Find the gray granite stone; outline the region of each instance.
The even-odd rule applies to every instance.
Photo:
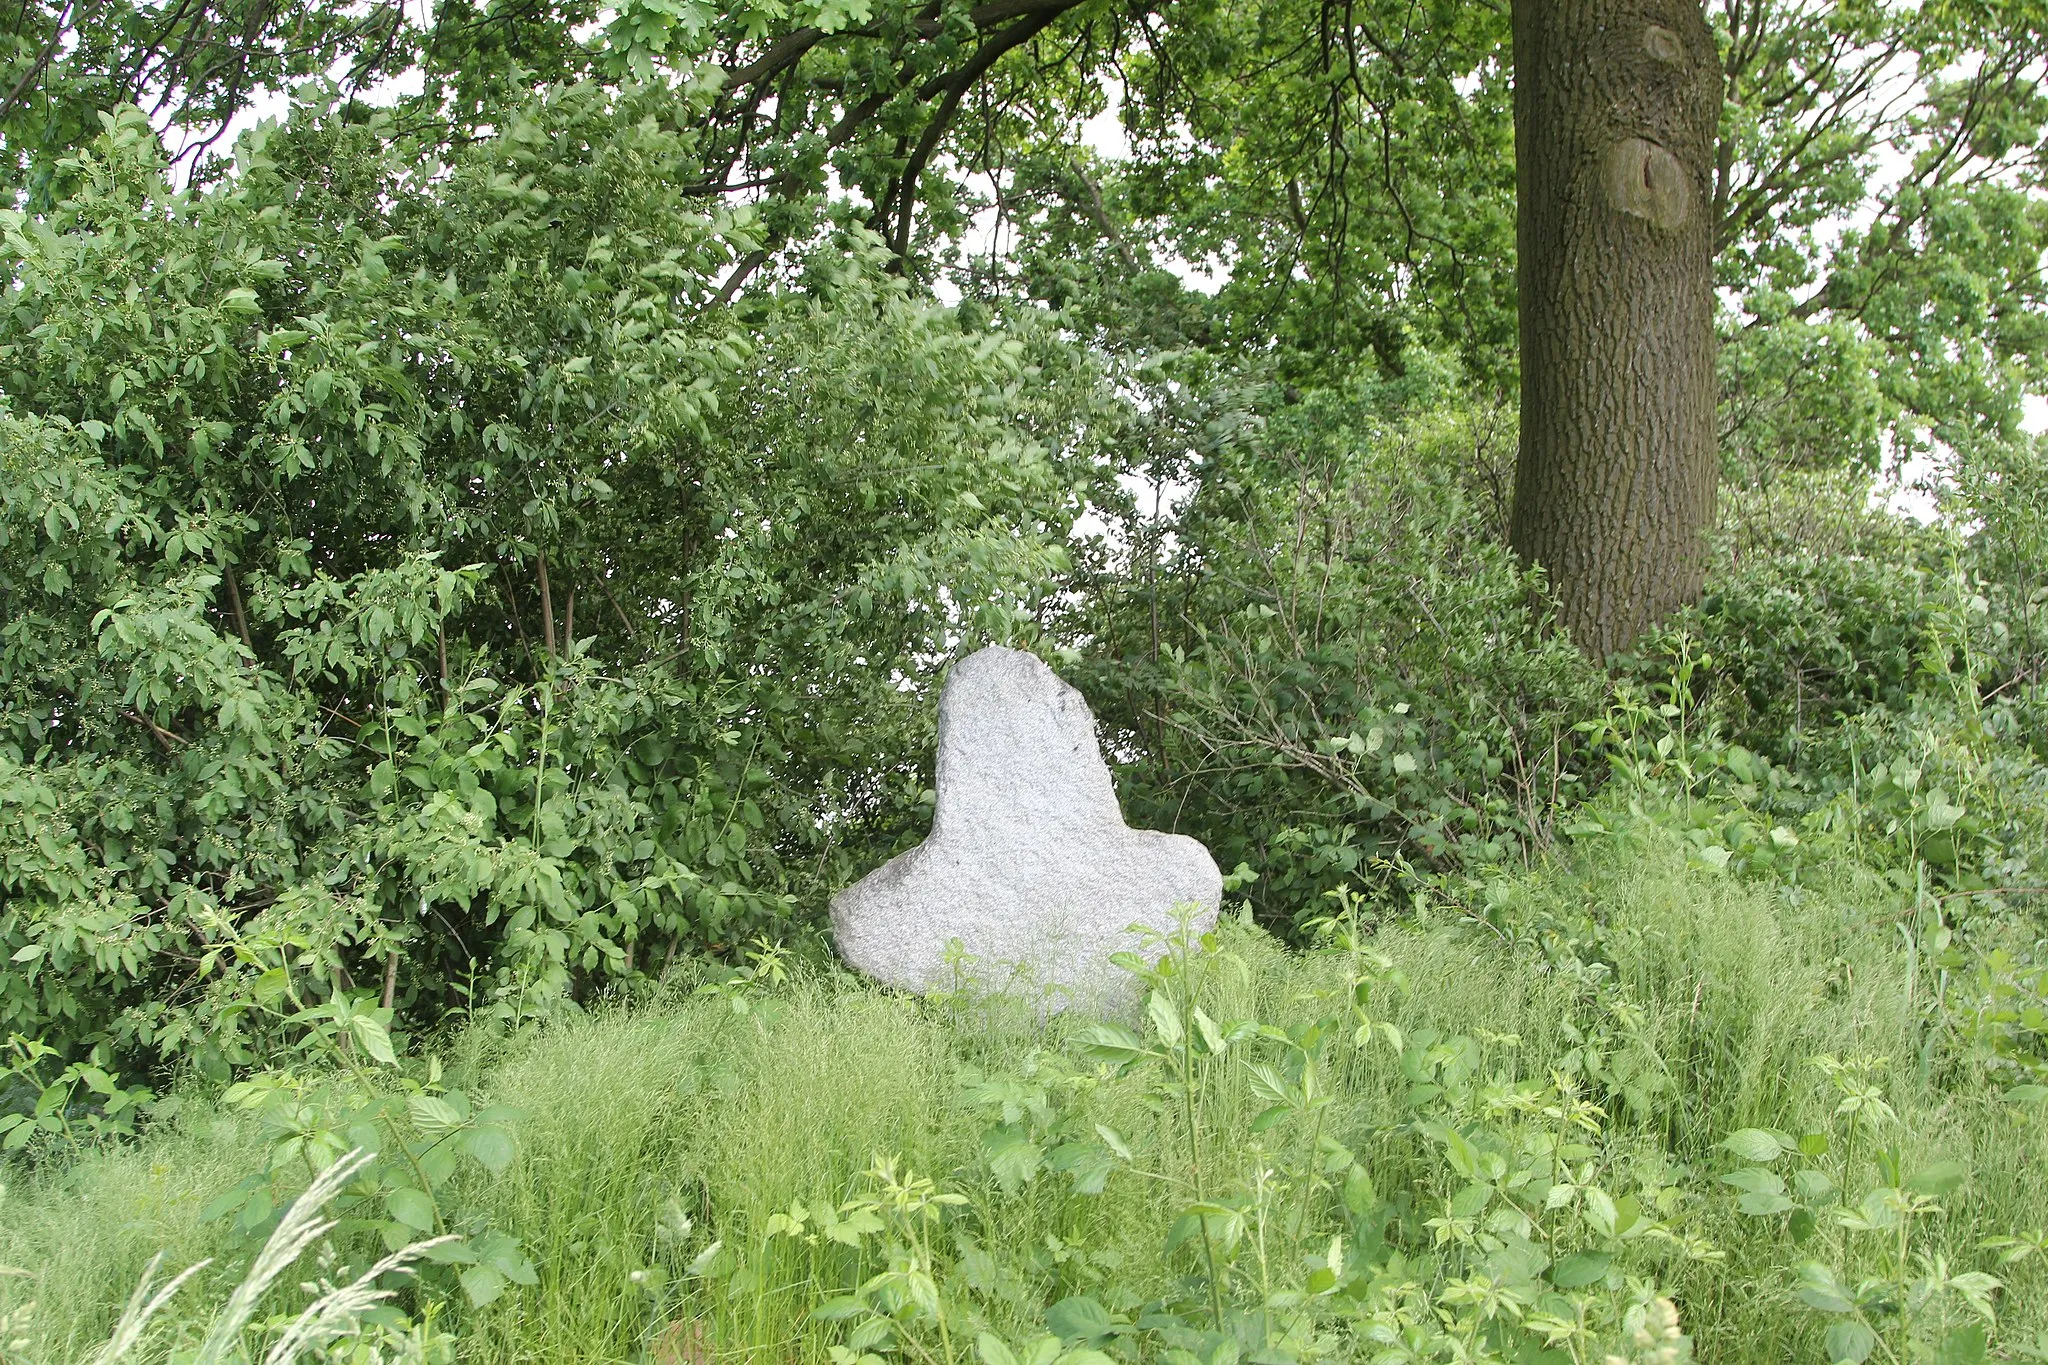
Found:
[[[1197,932],[1214,926],[1221,895],[1220,871],[1204,846],[1185,836],[1131,829],[1124,823],[1088,707],[1080,694],[1032,654],[992,646],[958,661],[947,677],[940,702],[935,811],[931,836],[833,898],[831,910],[836,942],[850,964],[889,984],[920,992],[960,985],[961,964],[949,960],[948,943],[959,942],[969,982],[991,989],[1013,980],[1051,989],[1050,1008],[1117,1009],[1134,997],[1130,978],[1106,959],[1141,942],[1129,927],[1138,922],[1169,933],[1190,910]]]

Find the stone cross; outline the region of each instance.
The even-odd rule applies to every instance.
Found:
[[[1185,915],[1199,934],[1215,925],[1222,876],[1207,849],[1190,837],[1130,828],[1124,823],[1090,711],[1080,694],[1033,654],[990,646],[953,664],[940,698],[935,813],[930,837],[835,896],[830,907],[837,945],[850,964],[889,984],[920,992],[955,986],[962,971],[984,990],[1013,978],[1052,991],[1051,1008],[1117,1009],[1135,997],[1134,984],[1108,957],[1141,944],[1133,923],[1172,933]]]

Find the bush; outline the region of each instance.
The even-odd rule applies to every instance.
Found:
[[[1540,585],[1490,533],[1484,490],[1471,487],[1474,453],[1505,442],[1497,409],[1403,406],[1382,395],[1321,393],[1237,414],[1236,429],[1217,418],[1195,486],[1170,526],[1171,541],[1132,525],[1133,560],[1096,588],[1101,607],[1081,625],[1095,634],[1086,689],[1129,760],[1119,777],[1134,819],[1200,837],[1226,868],[1246,863],[1261,879],[1248,894],[1266,922],[1280,924],[1339,884],[1394,885],[1403,866],[1425,874],[1525,858],[1549,845],[1559,812],[1584,795],[1591,779],[1576,724],[1601,707],[1603,680],[1539,614]]]
[[[744,213],[702,213],[678,189],[696,176],[692,90],[574,88],[549,93],[440,166],[382,121],[310,110],[241,142],[242,173],[210,193],[173,191],[147,123],[131,110],[72,169],[78,190],[44,219],[5,216],[10,268],[0,334],[0,936],[0,1036],[15,1031],[107,1071],[191,1061],[216,1078],[269,1052],[284,1015],[334,997],[368,997],[417,1027],[454,1010],[515,1020],[816,911],[826,890],[915,835],[925,813],[931,680],[960,637],[1028,637],[1075,511],[1068,410],[1089,384],[1030,324],[979,326],[914,302],[857,233],[818,248],[804,288],[721,307],[717,282],[755,239]]]

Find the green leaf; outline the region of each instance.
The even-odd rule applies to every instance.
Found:
[[[1106,1187],[1108,1178],[1117,1168],[1116,1160],[1107,1148],[1097,1142],[1072,1142],[1061,1145],[1050,1153],[1047,1164],[1050,1168],[1070,1175],[1075,1194],[1091,1197],[1100,1194]]]
[[[430,1136],[440,1136],[462,1126],[468,1119],[466,1106],[459,1106],[449,1097],[420,1094],[410,1096],[407,1102],[408,1113],[414,1124]]]
[[[1832,1270],[1817,1262],[1807,1262],[1798,1267],[1799,1283],[1793,1292],[1800,1301],[1820,1311],[1832,1313],[1849,1313],[1854,1311],[1855,1303],[1848,1290],[1842,1286]]]
[[[1967,1178],[1968,1168],[1960,1162],[1947,1160],[1928,1166],[1908,1177],[1903,1186],[1909,1192],[1930,1197],[1942,1197],[1954,1192]]]
[[[859,1352],[866,1352],[888,1344],[897,1331],[894,1323],[886,1317],[870,1316],[859,1324],[849,1335],[846,1343],[849,1350]]]
[[[1798,1207],[1794,1201],[1782,1195],[1759,1193],[1745,1193],[1737,1201],[1737,1209],[1745,1215],[1754,1217],[1771,1216],[1786,1212]]]
[[[350,1021],[351,1032],[367,1054],[374,1060],[384,1065],[395,1067],[397,1060],[389,1034],[383,1025],[367,1014],[357,1014]]]
[[[1491,1185],[1476,1183],[1467,1185],[1451,1198],[1448,1205],[1449,1214],[1457,1218],[1471,1218],[1484,1210],[1494,1197],[1495,1191]]]
[[[1354,1164],[1347,1173],[1343,1188],[1343,1201],[1347,1210],[1355,1217],[1364,1217],[1378,1202],[1377,1190],[1369,1174],[1363,1166]]]
[[[1147,1000],[1147,1014],[1161,1043],[1168,1048],[1178,1045],[1185,1035],[1179,1012],[1175,1005],[1163,992],[1153,991]]]
[[[1744,1160],[1763,1163],[1775,1161],[1786,1149],[1776,1134],[1768,1130],[1747,1128],[1729,1134],[1719,1145]]]
[[[976,1339],[976,1351],[984,1365],[1019,1365],[1017,1358],[1008,1345],[999,1338],[988,1332],[981,1332]]]
[[[1261,1134],[1283,1122],[1292,1115],[1293,1110],[1285,1104],[1277,1104],[1269,1107],[1259,1113],[1252,1121],[1249,1128],[1254,1135]]]
[[[1603,1237],[1610,1237],[1615,1234],[1618,1217],[1618,1210],[1611,1197],[1599,1188],[1589,1186],[1584,1191],[1584,1206],[1588,1223]]]
[[[1830,1197],[1835,1191],[1834,1181],[1823,1171],[1813,1168],[1804,1168],[1795,1173],[1793,1183],[1801,1198],[1813,1203],[1817,1203]]]
[[[1113,1332],[1115,1324],[1109,1312],[1092,1297],[1074,1296],[1059,1301],[1046,1311],[1047,1329],[1068,1343],[1095,1343],[1107,1339]]]
[[[1075,1036],[1074,1045],[1083,1056],[1093,1061],[1121,1066],[1153,1054],[1147,1044],[1128,1028],[1112,1023],[1098,1023],[1086,1027]]]
[[[496,1125],[481,1125],[466,1133],[462,1144],[466,1153],[494,1174],[500,1174],[509,1167],[516,1155],[516,1144],[511,1134],[505,1129]]]
[[[1825,1334],[1824,1342],[1829,1360],[1837,1365],[1860,1365],[1871,1353],[1876,1343],[1875,1333],[1859,1320],[1846,1320],[1832,1323]]]
[[[1287,1105],[1292,1103],[1293,1097],[1285,1080],[1274,1067],[1265,1063],[1252,1063],[1246,1069],[1252,1093],[1255,1098],[1272,1105]]]
[[[483,1308],[496,1301],[503,1293],[507,1285],[507,1279],[494,1268],[486,1265],[474,1265],[461,1272],[459,1281],[473,1306]]]
[[[1020,1125],[1007,1125],[990,1129],[983,1137],[983,1145],[992,1170],[1005,1193],[1014,1194],[1035,1179],[1043,1160],[1043,1149],[1027,1135]]]
[[[1944,1336],[1937,1349],[1936,1365],[1979,1365],[1987,1359],[1988,1333],[1984,1324],[1974,1322],[1953,1329]]]
[[[1768,1170],[1752,1167],[1735,1170],[1720,1177],[1722,1182],[1745,1192],[1760,1194],[1782,1194],[1786,1188],[1783,1179]]]
[[[386,1209],[392,1219],[405,1226],[423,1233],[431,1232],[435,1226],[436,1214],[434,1202],[430,1196],[416,1188],[402,1186],[387,1193],[384,1200]]]
[[[1551,1270],[1551,1282],[1560,1289],[1574,1289],[1586,1287],[1603,1279],[1613,1259],[1611,1253],[1592,1251],[1571,1255],[1558,1262]]]
[[[1123,1138],[1113,1129],[1098,1123],[1094,1129],[1107,1146],[1120,1159],[1126,1162],[1133,1161],[1133,1153]]]
[[[495,1269],[511,1283],[523,1286],[532,1286],[538,1283],[538,1274],[530,1259],[519,1250],[517,1239],[500,1233],[492,1233],[483,1242],[489,1248],[479,1257],[481,1261]]]
[[[239,1186],[221,1194],[204,1206],[199,1219],[203,1223],[216,1221],[241,1208],[248,1198],[248,1192]]]

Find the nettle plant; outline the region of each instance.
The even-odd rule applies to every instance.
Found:
[[[481,1105],[463,1091],[444,1084],[441,1062],[431,1057],[417,1075],[401,1064],[388,1033],[391,1009],[339,994],[329,1000],[284,1014],[284,1023],[299,1030],[296,1064],[267,1069],[227,1088],[226,1104],[259,1117],[271,1142],[266,1164],[209,1204],[202,1214],[208,1221],[226,1219],[251,1244],[272,1233],[287,1206],[286,1187],[307,1178],[317,1180],[352,1152],[351,1176],[335,1200],[336,1228],[343,1234],[368,1234],[390,1254],[421,1246],[421,1278],[429,1289],[453,1290],[452,1278],[474,1306],[488,1305],[512,1286],[537,1283],[535,1270],[514,1236],[458,1214],[449,1196],[451,1183],[465,1163],[493,1175],[504,1172],[518,1154],[513,1130],[522,1114],[509,1106]]]
[[[1549,1348],[1586,1360],[1608,1341],[1629,1351],[1647,1331],[1657,1351],[1668,1346],[1648,1271],[1660,1257],[1716,1255],[1666,1222],[1682,1196],[1655,1171],[1623,1171],[1603,1142],[1606,1115],[1562,1072],[1534,1082],[1513,1075],[1516,1039],[1401,1033],[1375,1003],[1406,983],[1360,936],[1356,898],[1337,892],[1338,910],[1317,925],[1326,948],[1342,965],[1310,1020],[1285,1028],[1251,1018],[1218,1022],[1202,1003],[1229,955],[1217,935],[1164,937],[1120,963],[1148,987],[1142,1031],[1107,1022],[1081,1030],[1075,1049],[1111,1078],[1143,1084],[1161,1121],[1142,1143],[1096,1126],[1101,1156],[1073,1120],[1035,1115],[1057,1093],[1085,1095],[1086,1086],[1026,1088],[989,1143],[992,1160],[1011,1160],[1013,1182],[1030,1174],[1013,1156],[1017,1142],[1064,1135],[1045,1165],[1078,1169],[1077,1193],[1122,1171],[1176,1192],[1183,1204],[1163,1250],[1189,1273],[1169,1292],[1121,1318],[1087,1298],[1064,1300],[1047,1319],[1095,1328],[1069,1344],[1102,1344],[1128,1334],[1144,1335],[1175,1365],[1214,1365],[1239,1359],[1310,1360],[1366,1351],[1374,1361],[1509,1360]],[[1356,1121],[1338,1109],[1339,1079],[1375,1049],[1395,1053],[1406,1082],[1407,1120],[1364,1135],[1417,1170],[1412,1185],[1385,1194],[1357,1149]],[[1247,1117],[1230,1098],[1248,1092],[1260,1106]],[[1088,1157],[1059,1159],[1078,1146]]]
[[[986,1117],[978,1167],[952,1188],[883,1155],[840,1196],[771,1211],[741,1240],[711,1242],[690,1261],[685,1278],[762,1333],[797,1289],[804,1318],[831,1334],[834,1365],[1099,1365],[1142,1358],[1178,1365],[1366,1359],[1379,1362],[1571,1360],[1676,1365],[1691,1347],[1653,1276],[1674,1258],[1717,1259],[1714,1249],[1675,1230],[1686,1198],[1666,1165],[1628,1159],[1576,1072],[1522,1077],[1517,1039],[1402,1031],[1386,1017],[1385,999],[1407,983],[1359,931],[1359,901],[1343,891],[1316,929],[1333,971],[1291,1025],[1211,1013],[1237,960],[1223,935],[1166,934],[1118,961],[1147,988],[1139,1025],[1092,1023],[1008,1073],[962,1068],[963,1096]],[[1116,1247],[1051,1233],[1017,1246],[1019,1204],[1095,1200],[1129,1180],[1166,1193],[1175,1206],[1159,1251],[1165,1278],[1144,1274]],[[1375,1072],[1394,1081],[1399,1121],[1362,1126],[1353,1106]],[[1102,1114],[1135,1094],[1152,1117],[1118,1131]],[[688,1239],[690,1222],[678,1213],[670,1240]],[[789,1251],[810,1270],[788,1280]],[[1019,1319],[1045,1330],[1016,1334]]]
[[[1944,1203],[1968,1178],[1966,1166],[1947,1159],[1909,1170],[1897,1143],[1897,1117],[1875,1080],[1883,1060],[1821,1056],[1811,1060],[1840,1096],[1829,1127],[1799,1135],[1752,1127],[1731,1133],[1721,1145],[1744,1163],[1720,1178],[1738,1192],[1737,1210],[1752,1218],[1781,1220],[1789,1239],[1804,1255],[1778,1271],[1781,1286],[1791,1299],[1827,1317],[1824,1342],[1828,1360],[1853,1364],[1874,1358],[1902,1365],[1917,1362],[1962,1365],[1986,1359],[2002,1282],[1987,1272],[1954,1266],[1930,1233]],[[1984,1245],[2018,1261],[2036,1250],[2025,1238],[1993,1238]]]

